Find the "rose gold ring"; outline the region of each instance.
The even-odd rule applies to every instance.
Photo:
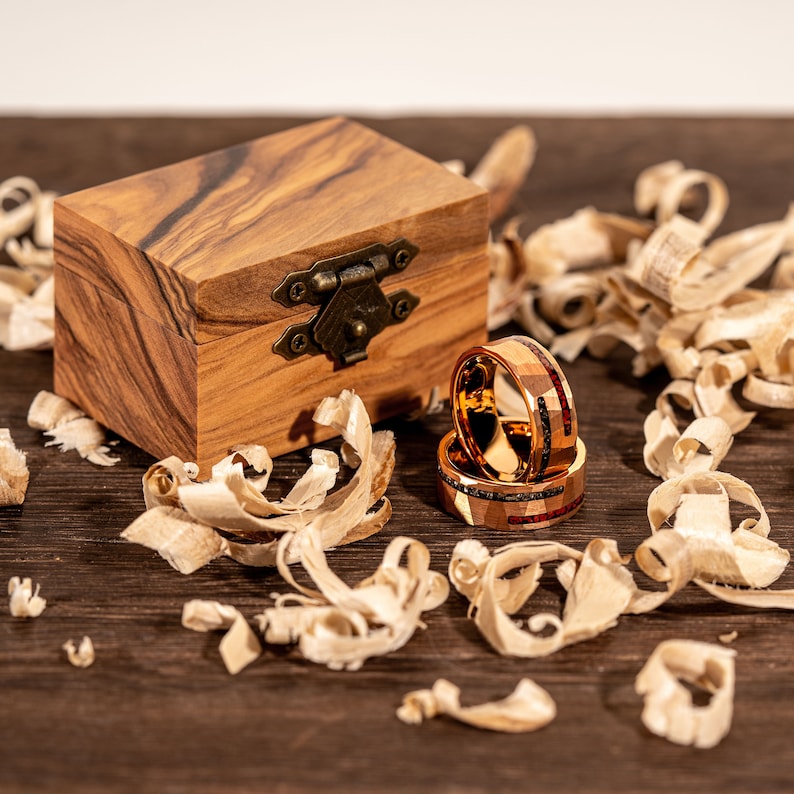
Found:
[[[586,476],[586,448],[580,438],[576,440],[574,461],[568,469],[553,476],[534,482],[501,482],[481,477],[459,443],[459,439],[454,430],[446,434],[439,444],[437,476],[438,495],[443,509],[471,526],[480,526],[498,530],[542,529],[551,526],[575,514],[583,502]],[[513,443],[520,444],[520,438],[525,437],[529,429],[526,420],[513,417],[500,419],[503,431]]]
[[[452,375],[450,390],[453,422],[460,446],[477,472],[485,478],[507,483],[532,481],[549,477],[565,471],[573,463],[577,453],[578,424],[572,394],[567,380],[551,353],[533,339],[521,336],[512,336],[470,349],[459,358]],[[529,431],[524,435],[507,438],[497,408],[496,379],[500,368],[513,383],[526,409]]]

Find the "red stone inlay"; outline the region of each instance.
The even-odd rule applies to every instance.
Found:
[[[584,497],[584,492],[578,496],[578,497],[568,504],[549,512],[540,514],[524,516],[508,516],[507,521],[509,525],[517,525],[541,523],[564,515],[576,509],[581,503]]]

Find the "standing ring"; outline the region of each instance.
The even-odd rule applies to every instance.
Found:
[[[512,336],[470,349],[459,358],[452,375],[450,393],[453,423],[459,444],[480,476],[499,482],[525,482],[539,480],[564,472],[574,461],[577,455],[578,424],[571,390],[567,380],[552,354],[537,342],[527,337]],[[497,410],[495,386],[497,371],[501,368],[514,383],[527,411],[528,430],[520,446],[506,433]]]

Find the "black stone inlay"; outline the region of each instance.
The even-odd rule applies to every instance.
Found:
[[[557,486],[538,492],[517,491],[516,493],[498,493],[463,484],[457,481],[442,471],[440,466],[437,470],[442,480],[456,490],[472,497],[489,501],[508,502],[526,502],[552,498],[564,492],[564,486]]]

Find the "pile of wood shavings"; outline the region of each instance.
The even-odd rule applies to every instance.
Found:
[[[196,465],[171,457],[154,464],[143,477],[144,500],[148,509],[121,534],[126,539],[156,550],[176,569],[187,575],[223,555],[250,566],[275,566],[281,558],[288,564],[302,559],[301,539],[310,527],[317,534],[323,549],[350,543],[377,533],[391,517],[391,504],[384,495],[394,467],[395,443],[392,431],[373,432],[364,404],[354,392],[345,389],[338,397],[324,398],[312,417],[316,423],[334,428],[343,438],[342,455],[356,469],[348,483],[331,493],[339,470],[339,457],[331,450],[313,449],[311,465],[284,498],[274,502],[265,495],[273,463],[265,448],[256,444],[240,447],[213,467],[211,477],[205,482],[196,482]],[[245,463],[258,472],[256,477],[245,477]]]
[[[29,481],[29,472],[25,453],[17,449],[8,428],[0,428],[0,506],[23,504]]]
[[[450,590],[446,578],[431,570],[428,548],[416,539],[398,537],[391,541],[376,572],[351,588],[329,568],[324,550],[378,533],[391,514],[390,502],[383,496],[393,470],[395,446],[391,431],[373,432],[363,403],[353,391],[343,391],[338,398],[325,398],[315,413],[315,422],[332,426],[342,434],[344,458],[357,469],[349,482],[330,494],[340,465],[337,456],[329,450],[314,449],[310,468],[283,499],[273,502],[264,495],[273,464],[263,446],[243,447],[216,465],[208,482],[195,482],[196,468],[172,457],[152,466],[142,480],[147,511],[122,532],[122,537],[157,550],[173,567],[187,575],[219,556],[228,556],[246,565],[275,566],[295,592],[273,596],[275,604],[256,617],[267,644],[296,644],[304,657],[334,669],[357,670],[367,658],[391,652],[405,644],[422,623],[421,614],[444,603]],[[183,607],[182,625],[196,631],[227,630],[219,649],[228,672],[237,674],[260,655],[262,647],[242,614],[232,605],[196,599]],[[289,565],[299,561],[312,580],[311,588],[298,582]],[[245,478],[243,462],[252,466],[260,476]]]
[[[521,240],[518,220],[510,221],[491,247],[490,328],[495,329],[514,320],[563,359],[571,361],[586,348],[595,356],[605,356],[621,342],[635,349],[633,369],[638,377],[663,364],[673,379],[646,420],[644,458],[649,471],[665,480],[649,497],[648,516],[652,534],[634,552],[641,571],[667,588],[647,591],[639,589],[612,539],[593,539],[583,554],[561,544],[529,541],[510,544],[491,554],[478,541],[466,540],[456,545],[449,571],[451,582],[471,601],[470,614],[491,645],[504,655],[535,657],[594,636],[616,624],[620,615],[654,610],[691,581],[725,602],[750,606],[794,609],[794,591],[769,591],[788,563],[790,554],[768,538],[771,525],[761,503],[750,485],[718,469],[736,434],[746,428],[756,414],[741,409],[732,396],[733,385],[744,380],[743,396],[759,405],[794,408],[794,209],[778,220],[707,242],[723,218],[728,202],[728,190],[720,178],[672,161],[646,169],[636,181],[635,206],[640,215],[656,210],[655,222],[603,213],[588,207]],[[677,743],[709,747],[719,742],[731,727],[734,653],[713,645],[672,640],[661,644],[636,679],[637,692],[645,696],[644,722],[648,729]],[[536,590],[543,563],[557,562],[556,575],[568,593],[562,616],[538,613],[528,620],[526,630],[512,618]],[[677,214],[691,200],[693,186],[703,184],[710,199],[700,222]],[[679,679],[716,693],[707,709],[697,708]],[[731,528],[730,501],[752,507],[759,515]],[[750,289],[748,285],[776,264],[769,291]],[[695,418],[683,431],[679,429],[675,407],[691,410]]]
[[[0,346],[11,350],[52,348],[54,336],[53,263],[53,202],[56,194],[50,191],[41,191],[35,181],[26,177],[17,176],[0,183],[0,248],[17,266],[0,264]]]

